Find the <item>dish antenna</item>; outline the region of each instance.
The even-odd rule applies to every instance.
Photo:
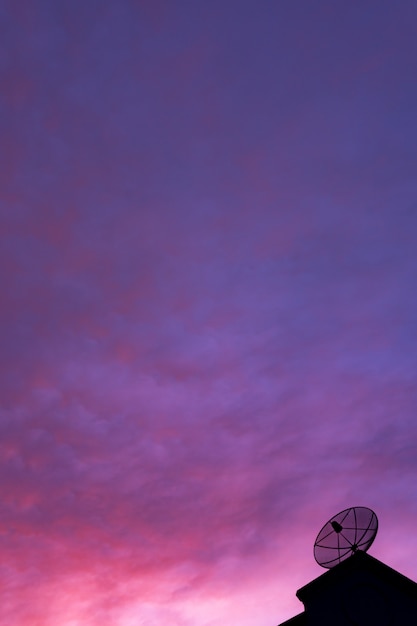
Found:
[[[358,551],[367,551],[374,541],[378,528],[378,520],[376,515],[371,509],[364,507],[353,507],[342,511],[330,519],[323,527],[320,531],[314,543],[314,557],[318,564],[325,568],[330,569],[353,554]]]

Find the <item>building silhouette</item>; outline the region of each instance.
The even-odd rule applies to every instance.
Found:
[[[304,605],[304,612],[284,622],[279,626],[417,626],[417,583],[364,552],[359,550],[348,558],[339,563],[297,591],[296,595]]]

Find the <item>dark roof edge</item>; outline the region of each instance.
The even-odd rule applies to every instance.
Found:
[[[306,621],[306,615],[305,613],[301,613],[280,624],[279,626],[306,626],[307,622]]]
[[[417,583],[377,559],[362,551],[358,552],[326,572],[303,587],[296,592],[297,597],[304,603],[305,599],[312,593],[316,593],[317,589],[337,580],[347,572],[359,570],[367,570],[388,578],[391,584],[400,588],[404,593],[411,594],[415,597],[417,590]]]

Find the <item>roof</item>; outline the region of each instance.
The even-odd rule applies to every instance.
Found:
[[[302,614],[297,615],[282,623],[278,626],[307,626],[306,615],[305,613],[300,613]]]
[[[333,595],[338,588],[342,588],[345,583],[354,580],[365,580],[369,578],[380,581],[382,588],[396,590],[401,594],[404,599],[409,598],[404,606],[406,611],[410,612],[410,607],[416,606],[417,598],[417,583],[364,552],[359,551],[330,569],[297,591],[296,595],[306,608],[314,605],[318,597],[327,598]],[[308,611],[295,616],[284,622],[278,626],[307,626],[308,620]],[[410,614],[415,615],[413,607]]]
[[[310,598],[329,585],[336,584],[352,574],[355,574],[360,571],[366,571],[383,580],[388,584],[399,589],[404,594],[409,595],[413,598],[417,598],[417,583],[410,579],[366,553],[360,550],[347,559],[326,572],[297,591],[296,595],[304,604]]]

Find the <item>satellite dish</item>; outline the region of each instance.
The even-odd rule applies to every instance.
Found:
[[[374,541],[378,528],[378,520],[376,515],[371,509],[364,507],[353,507],[342,511],[330,519],[323,527],[320,531],[315,541],[314,548],[314,556],[318,564],[325,568],[330,569],[353,554],[358,551],[367,551]]]

